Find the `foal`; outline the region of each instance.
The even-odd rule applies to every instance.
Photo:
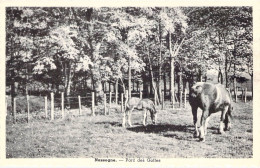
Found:
[[[142,99],[135,97],[133,97],[129,99],[126,104],[126,110],[124,112],[123,121],[122,126],[125,127],[126,125],[126,116],[128,119],[128,123],[130,127],[132,127],[131,120],[131,114],[134,109],[143,110],[144,114],[142,115],[144,116],[143,121],[143,125],[146,126],[147,120],[147,111],[151,111],[150,112],[151,119],[153,124],[156,124],[157,115],[157,111],[156,111],[154,103],[149,99]]]

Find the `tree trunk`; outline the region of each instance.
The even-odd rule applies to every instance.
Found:
[[[236,100],[237,96],[236,98],[237,92],[237,88],[236,90],[237,86],[236,77],[234,77],[233,84],[235,97],[235,102],[237,102],[237,98]]]
[[[103,81],[101,81],[102,86],[102,90],[105,92],[106,91],[105,86],[105,82]]]
[[[123,89],[123,93],[126,93],[125,85],[123,80],[124,79],[120,78],[122,85],[121,85]]]
[[[159,21],[159,39],[160,43],[159,50],[159,64],[158,62],[159,72],[158,86],[158,90],[160,103],[162,103],[162,35],[161,28],[161,24]]]
[[[166,80],[166,72],[164,72],[163,81],[164,79],[164,96],[168,95],[167,94],[167,87],[166,83],[167,85]]]
[[[148,89],[147,82],[145,74],[145,72],[142,73],[143,85],[143,97],[146,97],[148,93]]]
[[[131,57],[129,54],[128,65],[128,97],[130,100],[131,96]],[[128,38],[127,41],[127,45],[129,46],[128,42]]]
[[[230,87],[229,86],[229,82],[228,73],[229,72],[225,71],[225,76],[226,84],[226,88]]]
[[[11,71],[11,98],[12,112],[11,112],[13,116],[14,117],[15,117],[14,114],[15,116],[14,111],[14,99],[16,95],[15,94],[15,74],[14,70],[15,66],[14,63],[15,65],[14,60],[14,46],[13,37],[11,37],[11,52],[10,50],[11,54],[10,52],[11,59],[10,57],[11,68],[12,66]]]
[[[71,67],[70,63],[67,63],[68,71],[66,71],[67,73],[66,72],[66,77],[65,77],[67,81],[66,80],[65,90],[65,94],[66,96],[70,96],[71,87],[72,81],[72,76]]]
[[[223,83],[223,74],[220,68],[219,67],[218,79],[218,83],[224,84]]]
[[[150,86],[149,84],[149,96],[152,97],[153,91],[153,84],[151,83],[153,83],[151,75],[151,71],[149,71],[150,72],[150,76],[149,80],[150,78],[149,82]]]
[[[185,91],[187,84],[187,79],[185,78],[183,78],[183,91]]]
[[[170,89],[171,103],[174,104],[175,102],[175,95],[174,80],[174,57],[172,49],[171,38],[171,33],[169,33],[169,43],[168,47],[169,45],[170,55]]]
[[[95,90],[96,96],[95,94],[96,101],[97,106],[98,104],[102,104],[104,102],[103,98],[104,100],[104,93],[102,89],[102,86],[101,79],[97,79],[96,81],[95,79],[94,88],[95,86]]]
[[[149,47],[148,50],[148,55],[147,53],[149,62],[149,69],[151,78],[152,88],[153,86],[154,95],[155,101],[154,99],[155,105],[161,104],[160,103],[158,97],[156,83],[154,81],[153,71],[152,66],[152,60],[151,62]]]
[[[85,14],[86,15],[86,19],[89,23],[87,25],[87,29],[89,34],[90,34],[87,39],[90,47],[90,53],[92,62],[95,64],[96,59],[99,59],[94,56],[94,51],[99,51],[99,47],[102,46],[98,44],[94,45],[97,47],[95,49],[93,45],[93,44],[95,41],[95,40],[92,35],[93,35],[94,26],[92,16],[93,12],[93,8],[88,8]],[[102,85],[101,81],[102,81],[99,73],[95,73],[98,72],[99,72],[99,70],[97,66],[96,68],[94,64],[90,69],[92,76],[92,83],[93,88],[95,91],[95,99],[96,99],[95,103],[99,104],[105,102],[103,101],[104,97],[104,93],[102,89]],[[94,75],[95,74],[97,75]]]
[[[116,94],[115,99],[116,97],[115,103],[118,104],[118,79],[116,79],[115,88],[115,96]]]
[[[202,82],[202,73],[201,69],[199,69],[198,78],[197,82],[198,80],[198,82]]]
[[[183,89],[182,73],[183,72],[179,72],[179,76],[178,85],[178,96],[179,102],[181,97],[181,92],[183,92],[182,88]]]
[[[15,115],[14,112],[14,105],[15,91],[15,84],[14,79],[10,79],[12,80],[11,83],[11,98],[12,112],[11,112],[13,116]],[[14,72],[11,72],[11,75],[13,73],[14,75]]]
[[[109,92],[111,92],[111,82],[108,82],[109,86]]]
[[[188,79],[188,83],[189,91],[190,91],[194,83],[194,74],[190,74]]]
[[[59,85],[60,84],[56,83],[56,94],[60,93],[59,92]]]

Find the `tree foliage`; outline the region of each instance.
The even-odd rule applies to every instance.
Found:
[[[185,7],[171,8],[167,7],[161,8],[157,7],[151,8],[128,7],[116,8],[81,8],[59,7],[54,8],[10,7],[6,10],[6,70],[7,84],[14,86],[15,82],[23,86],[31,80],[43,82],[54,90],[60,91],[62,87],[68,96],[72,87],[84,82],[83,80],[90,79],[92,84],[92,88],[101,98],[103,93],[101,83],[108,81],[114,83],[120,82],[123,87],[129,87],[125,81],[131,75],[133,81],[143,81],[150,78],[153,88],[153,92],[161,97],[162,83],[162,74],[171,72],[167,67],[171,65],[173,85],[177,80],[173,77],[184,73],[183,80],[189,80],[198,75],[206,75],[207,69],[215,69],[225,73],[227,80],[244,72],[253,76],[252,31],[252,7]]]

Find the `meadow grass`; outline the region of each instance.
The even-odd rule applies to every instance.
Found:
[[[21,121],[14,125],[10,120],[10,116],[7,116],[6,139],[6,158],[83,158],[106,157],[118,157],[122,158],[127,157],[142,157],[146,158],[150,157],[163,158],[252,158],[253,154],[253,115],[252,102],[242,103],[234,103],[234,108],[232,124],[232,129],[223,135],[218,134],[220,113],[213,114],[209,123],[205,142],[199,142],[197,138],[193,138],[193,131],[194,131],[190,106],[188,104],[186,109],[170,109],[158,111],[158,125],[142,126],[142,111],[134,111],[132,117],[133,128],[123,128],[121,125],[122,119],[122,115],[119,109],[111,111],[110,115],[103,115],[91,116],[91,110],[83,110],[83,116],[72,115],[68,115],[64,120],[58,119],[54,121],[34,118],[28,123]],[[148,115],[148,124],[151,124],[151,120]]]

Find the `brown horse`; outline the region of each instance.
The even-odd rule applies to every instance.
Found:
[[[154,102],[149,99],[142,99],[135,97],[133,97],[129,99],[126,104],[126,110],[124,112],[123,121],[122,126],[125,127],[126,125],[126,116],[128,119],[128,123],[130,127],[132,127],[131,120],[131,114],[134,109],[142,110],[144,112],[143,117],[144,115],[143,121],[143,125],[146,126],[147,122],[147,111],[151,111],[150,112],[151,119],[153,124],[156,124],[157,112],[155,108]]]
[[[190,91],[189,100],[192,110],[194,124],[195,128],[194,137],[199,137],[201,141],[205,141],[205,136],[207,132],[207,125],[211,114],[217,112],[221,111],[221,116],[220,120],[219,133],[223,134],[225,132],[223,131],[225,125],[225,130],[229,130],[231,127],[231,113],[232,109],[231,102],[231,98],[230,94],[226,89],[225,87],[220,84],[216,84],[216,85],[209,83],[199,82],[194,85],[193,86]],[[201,121],[199,129],[198,130],[197,123],[197,110],[199,107],[202,111]]]

